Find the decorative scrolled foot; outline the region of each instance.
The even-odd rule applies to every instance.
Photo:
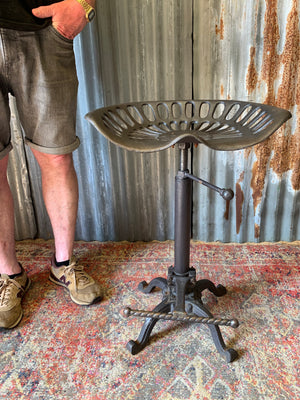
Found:
[[[214,343],[219,353],[225,358],[228,363],[233,361],[233,360],[237,358],[238,354],[234,349],[227,349],[224,342],[219,326],[209,325],[208,325],[211,332]]]
[[[164,278],[159,277],[152,279],[150,283],[149,284],[145,281],[140,282],[138,286],[138,289],[144,293],[148,294],[149,293],[153,291],[156,287],[160,288],[162,290],[166,289],[168,285],[167,284],[167,280]]]
[[[131,340],[127,343],[126,347],[128,351],[129,351],[131,355],[135,355],[139,353],[145,347],[147,343],[143,344],[141,344],[135,341]]]
[[[218,326],[210,324],[208,326],[210,330],[216,348],[221,355],[225,358],[228,363],[233,361],[233,360],[237,358],[238,354],[234,349],[227,349],[224,342],[219,326]],[[188,303],[192,305],[193,311],[197,316],[213,317],[209,310],[202,304],[194,300]]]
[[[138,353],[146,347],[149,341],[149,338],[152,331],[158,319],[148,318],[144,323],[138,338],[136,341],[131,340],[127,343],[126,347],[130,352],[133,356],[134,355]]]
[[[233,362],[236,358],[237,360],[238,355],[237,351],[231,348],[230,348],[228,349],[224,352],[224,355],[227,363]]]
[[[212,292],[218,297],[220,297],[226,294],[227,292],[226,286],[225,288],[222,284],[218,284],[216,287],[217,291],[217,293]]]
[[[227,292],[226,288],[223,285],[219,284],[216,287],[214,283],[207,279],[203,279],[198,281],[197,281],[195,285],[195,288],[198,293],[200,293],[204,290],[207,289],[211,292],[218,297],[220,297],[226,294]]]
[[[126,348],[129,350],[132,355],[134,355],[138,353],[146,347],[149,341],[150,335],[154,327],[158,320],[159,319],[153,318],[147,318],[136,341],[130,340],[127,344]],[[166,302],[168,301],[167,300],[163,300],[159,305],[154,308],[153,312],[169,312],[171,308],[171,304]]]

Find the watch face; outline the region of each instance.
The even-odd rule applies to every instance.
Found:
[[[93,21],[92,20],[95,16],[95,10],[91,10],[88,15],[88,16],[89,21]]]

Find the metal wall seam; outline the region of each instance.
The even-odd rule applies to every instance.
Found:
[[[16,107],[15,99],[10,96],[11,120],[11,130],[13,146],[13,149],[10,153],[7,176],[8,176],[8,181],[11,188],[14,202],[19,207],[15,207],[15,234],[16,240],[31,238],[35,236],[37,232],[37,229],[35,221],[35,215],[32,197],[30,181],[28,173],[27,164],[23,139],[18,113]]]

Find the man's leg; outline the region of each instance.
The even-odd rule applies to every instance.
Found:
[[[19,323],[23,315],[21,304],[22,298],[30,285],[30,280],[21,265],[17,262],[15,250],[14,225],[14,214],[13,199],[7,178],[7,174],[8,154],[0,162],[0,247],[0,328],[13,328]]]
[[[54,155],[42,153],[34,149],[32,149],[34,155],[37,160],[41,170],[42,180],[42,187],[44,200],[51,223],[53,231],[55,243],[55,255],[58,262],[69,260],[72,256],[78,205],[78,186],[76,173],[74,168],[72,154],[60,155]]]
[[[0,212],[0,274],[14,275],[21,272],[21,268],[17,261],[15,250],[14,223],[14,207],[12,194],[8,183],[7,176],[8,155],[0,160],[0,205],[1,203]]]
[[[72,154],[62,155],[49,155],[33,149],[32,150],[40,166],[42,175],[42,186],[44,201],[49,215],[53,230],[55,245],[55,257],[53,257],[51,265],[50,280],[56,284],[63,286],[68,289],[71,298],[76,304],[83,305],[89,305],[94,303],[102,298],[102,291],[99,285],[84,270],[82,266],[78,265],[72,256],[75,232],[78,203],[78,186],[76,173],[74,168]]]

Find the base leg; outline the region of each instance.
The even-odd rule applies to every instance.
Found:
[[[238,353],[233,349],[227,349],[224,342],[219,326],[212,325],[208,325],[210,330],[214,343],[219,353],[225,358],[228,363],[234,361],[238,357]],[[187,300],[186,302],[190,307],[195,315],[202,317],[213,317],[209,310],[202,304],[196,300],[191,301]]]
[[[218,297],[220,297],[226,294],[227,293],[226,288],[222,285],[220,284],[216,286],[215,285],[214,283],[207,279],[203,279],[198,281],[197,281],[195,285],[195,291],[196,289],[197,293],[201,293],[203,290],[207,289],[211,292]]]
[[[157,287],[161,289],[161,290],[165,290],[168,286],[167,284],[167,280],[164,278],[158,277],[153,279],[152,279],[150,283],[148,285],[146,281],[144,281],[139,283],[138,288],[142,292],[147,294],[151,292]]]
[[[150,336],[153,329],[158,320],[159,319],[153,318],[147,318],[136,341],[131,340],[127,343],[126,347],[130,352],[133,355],[137,354],[146,347],[149,341]],[[167,302],[167,299],[164,299],[159,305],[154,308],[153,312],[162,312],[166,313],[170,312],[171,308],[171,304]]]

